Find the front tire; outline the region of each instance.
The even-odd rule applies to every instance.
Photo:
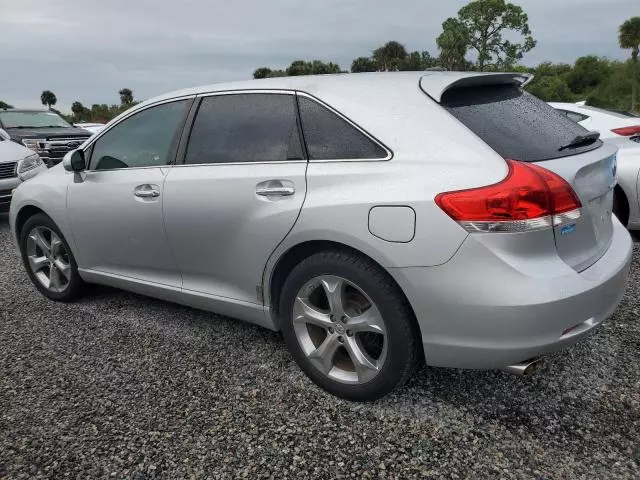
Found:
[[[388,273],[366,257],[345,251],[336,250],[320,252],[309,257],[296,266],[285,281],[280,302],[280,312],[283,335],[289,349],[299,366],[317,385],[339,397],[356,401],[370,401],[380,398],[406,382],[415,370],[420,354],[418,329],[411,309],[403,294]]]
[[[57,226],[50,217],[40,213],[29,218],[25,223],[21,231],[19,244],[22,260],[26,270],[33,284],[44,296],[55,301],[68,302],[77,299],[82,291],[83,283],[77,270],[77,264],[66,240]]]

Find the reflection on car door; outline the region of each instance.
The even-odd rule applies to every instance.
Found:
[[[183,99],[150,107],[129,117],[110,129],[95,142],[86,153],[89,164],[81,182],[71,182],[67,197],[69,219],[79,252],[81,269],[104,274],[116,275],[179,288],[181,284],[180,276],[170,252],[163,221],[162,203],[165,177],[173,160],[188,107],[192,101]]]
[[[183,290],[256,307],[262,303],[260,292],[264,267],[270,255],[294,225],[305,198],[306,186],[305,178],[306,160],[302,145],[296,111],[295,94],[284,92],[274,93],[250,93],[215,95],[204,97],[194,121],[183,165],[177,165],[170,170],[165,183],[164,206],[167,235],[183,278]]]

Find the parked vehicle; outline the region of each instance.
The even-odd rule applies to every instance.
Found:
[[[183,90],[147,101],[126,112],[54,168],[17,189],[9,220],[27,271],[37,289],[51,300],[70,301],[78,297],[84,282],[101,283],[243,319],[282,332],[296,362],[313,381],[330,392],[351,400],[371,400],[386,394],[409,378],[422,357],[431,366],[490,369],[499,368],[525,375],[536,369],[539,356],[579,341],[613,312],[623,295],[633,246],[628,232],[611,214],[616,172],[615,149],[520,88],[528,75],[449,72],[407,72],[276,78]]]
[[[91,135],[87,130],[74,127],[56,113],[51,111],[15,109],[0,110],[0,127],[8,133],[13,141],[23,145],[38,153],[46,165],[50,167],[60,162],[66,153],[77,148]]]
[[[615,112],[609,112],[580,104],[561,104],[551,103],[551,105],[558,109],[570,119],[586,127],[590,126],[606,134],[605,140],[619,148],[617,156],[617,165],[618,183],[614,190],[613,211],[623,225],[632,230],[640,230],[640,201],[639,197],[640,187],[640,119],[632,115]],[[579,109],[583,112],[593,111],[597,112],[591,117],[587,118],[581,113],[574,111]],[[635,136],[625,136],[621,133],[635,133]],[[570,107],[574,110],[565,110]],[[635,121],[636,126],[632,125]]]
[[[633,137],[636,141],[640,142],[640,118],[632,113],[620,111],[612,111],[586,105],[585,102],[571,103],[565,103],[549,102],[555,108],[570,119],[590,130],[595,130],[599,131],[602,139],[625,137]]]
[[[98,133],[100,131],[104,128],[104,124],[98,123],[75,123],[74,126],[85,130],[92,134]]]
[[[46,169],[40,157],[32,151],[11,141],[9,135],[4,130],[0,130],[0,213],[4,213],[8,212],[12,196],[12,192],[18,185]]]

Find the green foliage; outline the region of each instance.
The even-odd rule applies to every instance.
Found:
[[[262,67],[255,70],[253,74],[253,78],[256,79],[274,77],[291,76],[341,73],[340,66],[332,62],[325,63],[325,62],[318,60],[309,61],[297,60],[292,62],[286,70],[273,70],[267,67]]]
[[[4,110],[9,109],[15,108],[12,105],[8,104],[3,101],[0,101],[0,109]]]
[[[567,76],[567,82],[571,90],[577,94],[583,94],[602,83],[607,78],[612,74],[612,62],[606,59],[595,56],[585,56],[577,59],[572,69]]]
[[[403,64],[404,64],[407,57],[407,51],[403,45],[396,41],[389,41],[384,45],[374,50],[372,55],[372,59],[377,67],[378,71],[399,71]]]
[[[587,104],[599,107],[611,109],[628,110],[635,111],[632,105],[633,83],[634,85],[633,77],[634,65],[631,60],[626,62],[612,62],[609,76],[603,79],[601,83],[594,87],[588,94],[586,98]]]
[[[134,102],[133,95],[133,91],[127,88],[123,88],[118,92],[120,97],[121,105],[128,108],[128,107],[132,106]]]
[[[436,43],[440,51],[439,62],[443,68],[450,71],[457,70],[464,70],[467,63],[465,58],[468,48],[468,39],[469,35],[467,29],[459,20],[453,18],[449,18],[442,23],[443,31],[436,39]]]
[[[638,86],[640,82],[640,68],[638,64],[638,57],[640,49],[640,17],[635,16],[631,18],[623,23],[619,28],[619,44],[622,49],[631,49],[631,55],[633,67],[630,73],[632,88],[631,100],[630,102],[632,111],[636,111],[637,105],[637,98]]]
[[[424,51],[420,52],[416,51],[411,51],[407,56],[404,61],[400,66],[399,70],[404,71],[421,71],[430,68],[435,67],[439,65],[438,59],[431,56],[428,51]]]
[[[367,57],[359,57],[354,59],[351,66],[351,73],[369,72],[373,72],[377,71],[377,66],[375,62],[371,58]]]
[[[623,23],[619,28],[619,44],[622,49],[632,49],[632,60],[637,61],[640,49],[640,17],[636,16],[631,18]]]
[[[484,71],[487,66],[503,69],[513,65],[523,58],[523,54],[535,47],[536,43],[531,34],[528,24],[528,17],[520,6],[508,3],[504,0],[474,0],[459,10],[457,19],[450,19],[449,30],[454,29],[459,35],[466,34],[467,46],[477,51],[477,66],[480,71]],[[523,37],[523,43],[515,43],[502,37],[505,32],[518,33]],[[443,24],[443,29],[448,21]]]
[[[51,107],[57,103],[57,99],[55,95],[52,91],[46,90],[44,91],[43,91],[40,98],[41,98],[41,103],[51,109]]]

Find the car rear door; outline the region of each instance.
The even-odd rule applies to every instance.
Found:
[[[261,287],[263,271],[270,255],[294,225],[304,201],[306,190],[305,176],[307,164],[301,138],[294,93],[283,91],[259,91],[255,92],[230,92],[204,96],[196,114],[183,157],[183,163],[172,168],[166,179],[163,199],[166,230],[173,253],[183,278],[183,288],[186,294],[201,295],[251,305],[262,305]]]
[[[581,203],[579,211],[567,213],[554,228],[555,243],[558,255],[571,267],[580,271],[595,263],[604,253],[609,246],[612,238],[612,211],[613,191],[616,181],[616,148],[599,140],[574,143],[576,137],[587,134],[587,130],[570,120],[547,104],[520,89],[517,82],[508,82],[504,76],[497,75],[495,84],[491,82],[492,76],[473,77],[462,85],[452,85],[441,92],[439,102],[453,115],[506,159],[532,162],[561,176],[573,187]]]

